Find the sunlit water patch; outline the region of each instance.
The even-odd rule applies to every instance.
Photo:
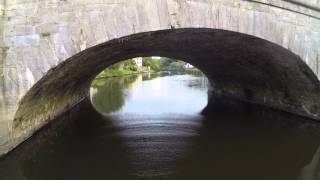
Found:
[[[186,154],[189,147],[193,145],[195,140],[199,135],[199,130],[201,126],[202,120],[200,113],[207,103],[207,90],[208,82],[207,78],[203,76],[183,75],[160,76],[160,74],[142,74],[134,76],[108,79],[101,79],[94,81],[94,86],[91,90],[91,96],[92,102],[95,108],[111,120],[113,124],[120,129],[118,135],[122,137],[125,141],[128,149],[128,158],[133,169],[130,174],[140,177],[158,177],[167,176],[174,173],[177,160],[182,158]],[[103,94],[108,96],[101,97],[100,92]],[[102,103],[101,101],[105,102],[112,101],[112,103]],[[111,94],[110,90],[117,91]],[[100,87],[96,85],[100,83]]]
[[[200,112],[207,104],[207,91],[208,81],[206,77],[202,76],[182,75],[164,76],[155,78],[148,74],[117,78],[95,80],[91,89],[92,102],[95,108],[100,112],[104,113],[131,114],[154,115],[175,113],[173,114],[195,114]]]

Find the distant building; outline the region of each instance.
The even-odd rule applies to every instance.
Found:
[[[153,56],[150,58],[158,60],[162,58],[158,56]]]
[[[143,67],[143,60],[142,62],[143,58],[141,57],[136,57],[138,58],[133,58],[134,61],[137,67],[139,68]]]
[[[194,66],[188,63],[187,62],[184,66],[185,69],[189,69],[194,68]]]

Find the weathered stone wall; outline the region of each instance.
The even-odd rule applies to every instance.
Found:
[[[204,27],[229,30],[257,36],[283,46],[300,56],[316,74],[320,75],[319,67],[320,53],[320,23],[319,0],[302,0],[298,1],[280,0],[73,0],[1,0],[0,8],[4,10],[1,16],[0,25],[0,33],[4,35],[0,40],[0,70],[2,65],[2,81],[0,81],[0,107],[5,110],[0,121],[0,154],[2,145],[5,141],[12,125],[12,118],[18,103],[30,88],[52,68],[81,51],[93,46],[112,39],[140,32],[152,31],[164,29],[189,27],[194,28]]]
[[[0,0],[0,130],[1,128],[0,137],[7,137],[7,132],[8,132],[10,128],[7,127],[7,122],[9,122],[13,117],[12,115],[10,118],[4,117],[6,113],[6,108],[5,104],[6,99],[4,95],[4,60],[5,48],[3,48],[4,45],[3,40],[4,22],[5,16],[4,18],[5,6],[5,0]],[[3,138],[0,138],[0,151],[1,153],[1,149],[6,149],[6,147],[3,147],[6,140],[3,140]]]
[[[1,87],[1,82],[3,82],[3,70],[4,66],[2,65],[4,65],[3,61],[5,57],[4,56],[5,52],[5,48],[3,48],[4,45],[3,40],[3,36],[2,36],[4,31],[4,27],[5,11],[5,0],[1,0],[0,3],[0,36],[1,34],[0,39],[0,85]],[[2,99],[0,94],[0,96],[0,102]],[[0,87],[0,91],[1,93],[1,89]]]
[[[69,57],[87,48],[114,38],[139,32],[150,31],[162,29],[189,27],[204,27],[231,30],[261,37],[289,49],[300,56],[318,74],[319,65],[320,29],[320,15],[319,11],[285,1],[274,1],[258,0],[254,1],[228,0],[109,0],[83,0],[71,1],[47,0],[43,1],[29,0],[18,1],[14,0],[7,0],[5,12],[4,49],[6,56],[4,60],[5,88],[6,97],[10,97],[8,103],[15,104],[35,82],[39,80],[47,71]],[[317,8],[319,1],[309,1],[305,0],[300,2],[305,3],[309,6]]]

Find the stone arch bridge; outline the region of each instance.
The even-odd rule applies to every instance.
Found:
[[[96,74],[112,63],[125,59],[140,56],[163,56],[177,58],[192,63],[203,71],[208,77],[213,87],[209,101],[209,105],[226,97],[255,104],[263,105],[315,119],[320,119],[320,85],[317,77],[320,73],[320,0],[314,0],[118,0],[0,0],[0,7],[0,116],[0,155],[6,153],[31,135],[50,120],[69,108],[87,95],[89,84]]]

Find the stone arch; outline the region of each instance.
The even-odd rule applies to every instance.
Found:
[[[21,101],[15,116],[13,133],[17,136],[26,137],[55,117],[68,109],[88,95],[90,84],[97,74],[110,65],[124,59],[142,56],[160,56],[181,59],[194,65],[204,72],[213,86],[208,106],[214,101],[227,98],[252,104],[257,104],[315,119],[320,119],[320,84],[317,78],[308,66],[296,55],[284,48],[268,41],[253,36],[230,31],[204,28],[188,28],[184,29],[174,29],[140,33],[112,40],[87,49],[64,61],[51,70],[30,89]]]

